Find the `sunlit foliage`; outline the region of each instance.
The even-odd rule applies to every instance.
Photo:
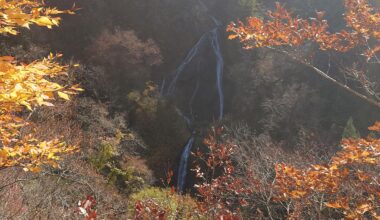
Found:
[[[228,39],[233,39],[237,38],[244,44],[244,48],[248,49],[265,47],[275,49],[279,49],[287,54],[292,58],[314,69],[316,73],[354,95],[380,108],[380,98],[374,81],[369,79],[368,71],[362,68],[358,69],[354,66],[342,69],[344,73],[350,76],[351,78],[360,83],[361,88],[353,88],[331,76],[328,72],[324,72],[312,64],[313,55],[298,56],[295,48],[312,43],[318,46],[321,51],[330,51],[339,52],[358,51],[368,62],[380,64],[379,59],[377,55],[380,50],[380,14],[377,7],[372,7],[368,0],[344,0],[345,11],[344,16],[346,23],[346,28],[334,33],[329,32],[330,28],[327,20],[324,19],[324,12],[316,12],[316,18],[309,18],[305,19],[294,15],[285,9],[285,7],[279,3],[276,4],[276,11],[268,11],[268,19],[264,19],[256,17],[249,17],[246,22],[231,23],[226,30],[232,32]]]
[[[251,199],[255,189],[250,187],[257,184],[256,183],[251,175],[251,173],[247,172],[245,177],[253,182],[252,185],[245,182],[243,178],[239,178],[236,174],[239,172],[237,167],[235,165],[232,155],[235,154],[236,146],[230,143],[221,141],[221,137],[223,129],[224,128],[221,127],[213,129],[213,131],[208,137],[203,140],[208,149],[208,153],[204,153],[198,150],[195,154],[198,161],[194,170],[199,183],[194,186],[196,188],[198,196],[201,198],[198,204],[199,210],[209,219],[241,219],[242,217],[241,208],[251,205],[249,199]]]
[[[71,94],[75,94],[82,90],[76,85],[70,87],[59,84],[57,81],[62,80],[67,74],[67,66],[63,66],[54,60],[61,55],[50,54],[47,58],[27,64],[16,61],[12,56],[4,56],[0,57],[0,144],[0,168],[15,166],[23,167],[24,170],[39,171],[42,164],[57,165],[55,161],[59,159],[59,154],[73,152],[76,148],[72,146],[68,146],[57,139],[46,141],[41,141],[35,138],[32,127],[26,116],[26,110],[33,111],[39,106],[53,106],[52,102],[58,97],[64,100],[69,100]],[[41,26],[50,28],[59,24],[60,19],[57,15],[64,13],[72,13],[72,11],[61,11],[54,8],[45,7],[44,3],[37,1],[5,1],[0,0],[0,33],[16,35],[18,27],[24,27],[29,28],[29,24],[35,24]]]
[[[324,18],[324,12],[317,12],[317,18],[304,19],[292,16],[280,3],[276,4],[276,11],[268,13],[270,20],[266,21],[262,19],[255,17],[248,18],[246,25],[242,22],[235,24],[233,23],[229,25],[228,30],[234,32],[228,37],[231,39],[238,38],[244,43],[246,48],[289,45],[290,46],[299,46],[303,44],[307,41],[311,41],[317,43],[322,50],[330,49],[342,52],[345,52],[358,46],[364,46],[363,52],[368,58],[372,58],[380,49],[377,45],[372,49],[368,49],[366,43],[370,40],[380,40],[380,31],[379,27],[380,21],[380,13],[370,6],[367,0],[345,0],[345,4],[346,10],[345,19],[347,23],[347,29],[336,33],[330,33],[328,30],[329,26],[327,21]]]
[[[295,204],[299,204],[294,211],[295,215],[304,208],[314,203],[314,200],[321,200],[321,206],[320,211],[326,208],[338,209],[349,219],[361,219],[366,213],[377,219],[379,218],[378,205],[380,201],[379,166],[380,162],[380,139],[369,138],[363,139],[355,139],[344,139],[342,142],[342,150],[335,155],[327,165],[313,165],[307,169],[300,169],[284,164],[278,164],[276,167],[276,182],[275,187],[277,191],[277,196],[276,200],[292,200]],[[380,123],[377,123],[368,129],[376,132],[380,132]]]
[[[326,164],[312,165],[308,168],[299,168],[285,164],[276,164],[275,169],[276,174],[273,185],[274,195],[273,202],[287,203],[288,219],[295,219],[303,218],[303,214],[311,209],[315,210],[319,219],[326,211],[331,214],[349,219],[359,219],[371,216],[375,219],[379,218],[378,204],[380,203],[379,167],[380,161],[380,142],[375,136],[361,139],[350,120],[345,132],[341,145],[342,149]],[[241,22],[229,24],[227,30],[232,32],[228,39],[238,38],[244,45],[245,49],[266,47],[273,48],[296,48],[311,42],[319,46],[320,51],[329,50],[345,53],[354,48],[367,58],[367,62],[373,59],[379,64],[377,54],[380,50],[380,14],[378,10],[372,7],[367,0],[344,0],[346,28],[336,33],[330,33],[328,23],[324,18],[324,12],[316,12],[316,18],[304,19],[293,15],[279,3],[276,4],[276,11],[268,13],[269,20],[254,17],[248,18],[246,23]],[[356,95],[378,106],[378,98],[374,103],[370,97],[360,94],[337,81],[315,67],[305,57],[297,59],[316,70],[319,74]],[[356,72],[358,81],[366,88],[371,83],[365,74]],[[376,132],[380,131],[379,122],[368,129]],[[375,92],[366,89],[368,94],[377,98]]]
[[[0,0],[0,33],[3,34],[5,33],[15,35],[18,33],[17,28],[22,27],[29,28],[30,24],[35,24],[49,28],[51,28],[54,26],[58,26],[61,19],[58,15],[66,13],[72,14],[73,12],[69,10],[59,10],[56,8],[51,8],[45,7],[43,1],[29,0]]]
[[[186,195],[179,195],[175,192],[171,190],[167,189],[163,189],[151,187],[152,188],[147,188],[131,196],[132,203],[130,208],[132,214],[133,210],[135,214],[134,219],[138,220],[149,219],[190,219],[188,220],[197,219],[203,219],[199,212],[197,208],[197,203],[190,196]]]
[[[243,214],[239,212],[245,207],[254,208],[259,203],[253,196],[268,193],[269,199],[265,209],[275,211],[283,217],[290,219],[302,219],[317,215],[321,220],[328,216],[334,218],[361,219],[365,216],[371,216],[375,219],[379,219],[380,190],[379,177],[380,169],[380,139],[372,137],[343,139],[341,144],[342,149],[333,156],[328,164],[307,165],[299,167],[283,163],[274,164],[274,172],[271,176],[271,183],[258,181],[253,170],[245,169],[243,177],[238,175],[239,171],[231,157],[235,154],[235,146],[227,142],[220,142],[217,135],[210,135],[204,142],[210,151],[207,155],[199,151],[195,154],[205,165],[203,169],[198,164],[195,169],[196,176],[201,180],[200,184],[194,185],[201,199],[198,205],[201,212],[212,219],[222,219],[221,216],[236,219],[240,219]],[[372,132],[380,133],[380,122],[369,128]],[[250,216],[261,216],[262,210],[251,210]],[[282,212],[280,207],[286,207],[286,214]]]

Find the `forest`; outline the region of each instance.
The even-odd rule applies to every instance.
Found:
[[[0,220],[63,219],[93,220],[97,219],[178,220],[308,219],[347,219],[380,220],[380,74],[380,0],[224,0],[0,0]]]

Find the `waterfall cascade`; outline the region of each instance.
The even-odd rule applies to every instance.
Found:
[[[216,63],[216,76],[217,80],[216,81],[219,98],[219,120],[221,120],[223,116],[224,112],[224,97],[222,85],[223,74],[224,60],[221,52],[220,45],[219,37],[217,28],[216,28],[211,31],[211,36],[212,42],[211,40],[213,51],[214,51],[217,62]]]
[[[194,135],[192,135],[187,142],[182,153],[178,171],[177,184],[177,188],[178,192],[183,192],[183,191],[185,187],[185,182],[187,173],[188,159],[190,155],[191,149],[193,145],[195,139]]]
[[[180,65],[175,71],[174,77],[169,86],[167,91],[166,95],[170,95],[174,92],[176,88],[176,84],[183,71],[187,66],[193,59],[198,53],[201,46],[206,39],[207,41],[208,35],[208,31],[207,33],[203,34],[199,41],[194,45],[188,53],[187,55]]]
[[[163,82],[160,90],[162,94],[168,96],[173,95],[176,91],[177,83],[186,68],[200,53],[202,48],[208,45],[211,49],[215,58],[216,85],[218,97],[218,120],[222,119],[224,112],[223,76],[224,61],[220,45],[219,32],[219,27],[222,26],[220,22],[213,17],[211,17],[217,27],[216,27],[202,35],[198,41],[190,50],[182,62],[174,72],[174,76],[166,89],[165,80]],[[186,116],[181,110],[177,109],[178,114],[185,120],[189,130],[192,134],[185,145],[181,155],[178,172],[177,183],[177,189],[180,193],[184,191],[186,183],[188,161],[191,151],[191,149],[195,141],[195,132],[192,127],[193,119],[194,121],[193,112],[193,108],[194,100],[199,90],[200,81],[198,80],[189,101],[189,113],[190,117]]]

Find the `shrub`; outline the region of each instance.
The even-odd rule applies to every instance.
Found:
[[[93,43],[93,46],[89,50],[92,55],[92,59],[97,61],[101,63],[114,64],[118,62],[130,64],[142,64],[150,66],[158,65],[162,63],[162,58],[160,54],[160,50],[152,39],[149,39],[146,41],[141,40],[136,34],[133,30],[124,30],[116,29],[113,31],[105,30],[97,37]]]
[[[117,29],[113,31],[104,30],[94,41],[92,45],[88,48],[88,51],[91,63],[105,68],[106,72],[99,71],[99,77],[103,77],[104,81],[99,81],[95,76],[93,80],[96,87],[108,92],[107,96],[114,101],[118,100],[125,101],[125,94],[134,89],[143,89],[146,82],[151,80],[152,68],[161,64],[163,59],[159,48],[153,40],[149,39],[145,41],[139,38],[133,30],[123,30]],[[104,82],[108,82],[105,89]]]
[[[156,116],[156,114],[159,102],[157,90],[157,87],[151,82],[147,82],[146,84],[146,88],[142,91],[141,92],[136,90],[133,91],[128,94],[128,101],[130,102],[131,106],[133,106],[137,114],[141,117],[148,117],[153,120]]]
[[[358,130],[356,128],[354,124],[353,118],[351,117],[350,117],[347,122],[346,127],[344,129],[342,136],[343,139],[350,138],[360,138],[360,134]]]
[[[99,172],[103,174],[107,177],[109,183],[116,185],[122,193],[130,194],[135,192],[143,188],[148,184],[152,182],[152,173],[145,164],[145,161],[135,156],[128,155],[129,152],[124,153],[119,150],[121,142],[125,135],[118,131],[113,138],[107,138],[101,142],[99,151],[93,154],[90,158],[91,162],[97,170]]]
[[[110,162],[110,161],[115,154],[114,146],[110,143],[105,141],[104,140],[101,144],[99,152],[94,156],[91,159],[91,161],[97,170],[99,171],[106,167],[107,163]]]
[[[197,204],[190,196],[184,195],[179,195],[169,189],[164,189],[153,187],[150,188],[146,188],[135,194],[131,195],[131,202],[129,206],[130,213],[135,212],[136,219],[148,219],[158,217],[158,216],[165,217],[165,219],[197,219],[202,218],[197,211]]]

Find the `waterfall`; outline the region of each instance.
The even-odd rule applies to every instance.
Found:
[[[220,45],[219,32],[219,27],[223,26],[218,20],[211,16],[210,16],[217,27],[203,34],[196,44],[189,51],[182,62],[174,72],[172,80],[168,82],[163,81],[161,86],[160,93],[164,95],[172,95],[176,92],[177,83],[186,68],[196,56],[200,54],[200,50],[202,49],[206,42],[209,44],[215,58],[216,87],[218,98],[218,119],[221,120],[224,114],[224,105],[223,82],[223,75],[224,61]],[[177,112],[185,121],[189,130],[192,134],[186,143],[182,152],[179,165],[177,180],[177,191],[180,193],[184,192],[188,168],[188,161],[195,138],[195,132],[192,127],[194,118],[193,113],[193,104],[198,92],[200,85],[199,78],[189,101],[189,114],[184,114],[181,110],[177,108]],[[200,67],[198,66],[198,72]],[[165,90],[167,84],[167,90]],[[204,106],[208,108],[210,106]],[[186,116],[190,114],[190,117]]]
[[[161,84],[159,92],[159,93],[162,97],[164,95],[164,91],[165,85],[166,80],[164,79]]]
[[[224,97],[222,85],[223,74],[224,60],[221,53],[220,46],[218,31],[218,28],[216,28],[211,31],[211,39],[212,47],[216,57],[216,76],[217,80],[216,81],[219,98],[219,120],[221,120],[223,116],[224,112]]]
[[[192,126],[192,120],[181,111],[180,109],[176,108],[176,110],[177,114],[183,118],[186,123],[187,127],[191,132],[193,131]]]
[[[174,92],[176,88],[176,84],[178,79],[185,68],[192,60],[197,54],[201,45],[207,38],[207,33],[203,34],[199,41],[194,45],[188,53],[183,61],[180,65],[175,71],[174,77],[168,88],[168,95],[172,94]]]
[[[193,103],[199,89],[200,81],[198,80],[196,84],[196,86],[192,95],[189,103],[190,115],[191,115],[193,120],[194,120],[193,109]]]
[[[193,134],[187,142],[181,155],[181,156],[178,173],[177,182],[177,189],[180,193],[184,191],[187,173],[188,159],[195,139]]]

